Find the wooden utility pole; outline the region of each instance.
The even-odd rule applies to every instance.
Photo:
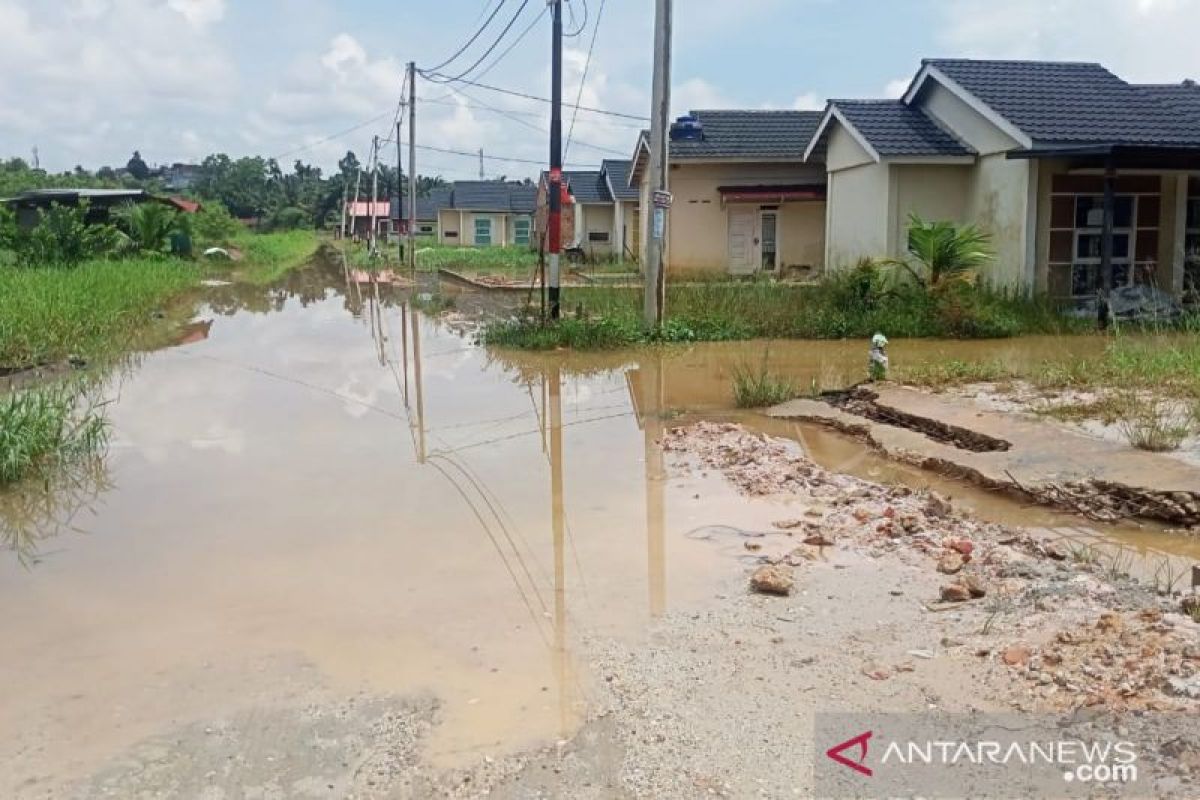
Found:
[[[561,113],[562,95],[562,0],[550,0],[552,16],[552,90],[550,144],[550,168],[548,182],[548,233],[549,259],[548,296],[551,319],[557,320],[560,315],[560,276],[562,193],[562,125]]]
[[[415,232],[417,186],[416,157],[416,73],[415,62],[409,62],[408,67],[409,89],[409,160],[408,195],[409,199],[408,212],[408,257],[410,269],[415,286],[416,275]]]
[[[656,0],[655,32],[650,142],[649,176],[652,202],[652,215],[645,273],[644,300],[644,322],[649,326],[661,325],[665,300],[664,257],[667,205],[668,176],[668,148],[669,126],[672,6],[671,0]]]

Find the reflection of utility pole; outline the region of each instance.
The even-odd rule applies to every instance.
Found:
[[[560,368],[556,362],[549,370],[550,459],[551,473],[553,547],[554,561],[555,670],[559,688],[561,724],[564,738],[568,733],[568,721],[566,697],[567,667],[565,588],[563,469]]]
[[[413,347],[413,366],[416,400],[418,432],[418,463],[425,464],[426,452],[422,376],[419,325],[419,312],[414,308],[411,313],[410,318]]]
[[[641,411],[643,419],[645,474],[649,609],[651,616],[658,617],[664,613],[666,604],[665,591],[666,581],[665,558],[665,510],[664,495],[665,477],[662,448],[660,444],[663,432],[662,412],[664,395],[661,355],[647,354],[640,366]]]
[[[408,333],[407,302],[401,304],[402,321],[401,324],[402,340],[403,362],[403,397],[406,410],[409,406],[409,399],[408,382],[409,378],[408,355]]]

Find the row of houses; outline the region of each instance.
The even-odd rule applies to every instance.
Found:
[[[678,120],[670,131],[668,182],[673,201],[665,219],[666,262],[673,273],[819,273],[869,259],[903,255],[910,215],[977,225],[992,236],[996,258],[988,279],[997,285],[1036,290],[1061,298],[1093,297],[1102,283],[1105,231],[1111,231],[1112,284],[1118,287],[1140,282],[1200,300],[1200,87],[1195,83],[1133,85],[1096,63],[951,59],[926,59],[900,99],[833,99],[820,111],[772,110],[697,110]],[[564,244],[592,256],[639,260],[645,256],[653,213],[648,171],[648,132],[641,132],[629,160],[605,160],[596,171],[564,172]],[[536,187],[490,182],[457,182],[441,193],[418,201],[418,232],[448,243],[535,246],[546,227],[547,181],[544,173]]]

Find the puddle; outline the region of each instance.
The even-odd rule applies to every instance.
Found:
[[[107,461],[40,502],[0,497],[3,541],[12,550],[0,562],[0,637],[6,651],[0,666],[0,795],[9,796],[86,777],[145,738],[249,710],[307,702],[317,691],[333,695],[433,693],[442,702],[428,757],[433,765],[449,766],[570,736],[587,710],[591,679],[574,643],[592,634],[637,639],[653,616],[707,601],[743,552],[696,533],[722,524],[767,529],[781,506],[744,504],[716,475],[668,477],[655,441],[675,418],[728,415],[800,441],[822,465],[878,480],[937,487],[987,517],[1041,527],[1084,527],[1076,519],[1032,508],[879,459],[851,440],[820,428],[730,411],[732,370],[763,358],[763,343],[727,343],[633,353],[524,355],[486,351],[404,304],[402,290],[347,282],[339,268],[321,262],[270,288],[214,285],[172,346],[143,356],[112,385],[113,444]],[[770,365],[805,384],[855,372],[866,363],[862,343],[789,342],[769,346]],[[1100,340],[1030,340],[995,343],[895,342],[892,358],[1038,357],[1103,346]],[[1164,547],[1160,531],[1122,526],[1098,533],[1144,549]]]

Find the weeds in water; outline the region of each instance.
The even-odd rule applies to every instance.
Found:
[[[734,369],[733,378],[733,391],[736,406],[740,408],[760,408],[775,405],[793,399],[797,393],[794,383],[790,378],[770,371],[768,367],[769,349],[764,354],[762,364],[756,369],[747,365],[742,365]]]
[[[97,454],[105,448],[108,438],[108,423],[100,407],[94,404],[74,385],[63,384],[53,386],[19,390],[0,398],[0,487],[31,477],[45,476],[57,468]]]
[[[1155,397],[1145,397],[1131,392],[1122,394],[1120,402],[1121,413],[1117,421],[1118,426],[1131,445],[1136,448],[1153,452],[1175,451],[1193,432],[1193,424],[1188,415],[1181,417],[1172,404]]]
[[[1068,550],[1071,560],[1078,565],[1090,567],[1100,563],[1101,559],[1101,552],[1092,544],[1068,541]]]
[[[1123,547],[1118,547],[1104,566],[1104,573],[1108,580],[1115,582],[1129,577],[1134,560],[1134,556]]]
[[[1193,622],[1200,623],[1200,595],[1193,595],[1188,598],[1185,598],[1182,604],[1182,610],[1190,617]]]
[[[1175,594],[1177,585],[1184,577],[1185,571],[1177,565],[1171,557],[1165,555],[1156,567],[1153,576],[1153,589],[1158,595],[1171,596]]]

